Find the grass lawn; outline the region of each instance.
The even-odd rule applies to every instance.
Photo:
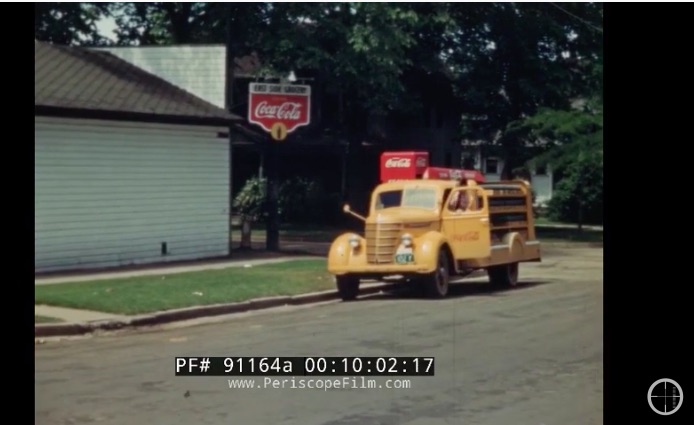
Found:
[[[41,304],[86,309],[121,314],[136,314],[202,305],[242,301],[262,297],[284,295],[295,295],[318,290],[334,289],[334,283],[326,268],[325,259],[310,259],[243,268],[236,267],[227,269],[154,276],[147,276],[109,280],[49,285],[39,285],[35,287],[35,304]]]
[[[35,324],[44,323],[54,323],[63,322],[63,320],[57,318],[44,316],[36,315],[35,316]]]
[[[545,217],[536,217],[535,220],[536,225],[543,225],[562,224],[566,224],[568,223],[563,223],[551,220]]]
[[[584,229],[581,233],[575,228],[536,228],[536,236],[542,243],[543,241],[550,242],[554,241],[561,242],[582,242],[603,243],[603,231],[595,230],[590,230]]]

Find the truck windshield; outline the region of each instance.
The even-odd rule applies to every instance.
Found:
[[[436,209],[437,193],[435,188],[407,188],[403,190],[386,191],[379,194],[376,200],[375,210],[379,210],[387,208],[400,207],[411,207],[429,209]]]

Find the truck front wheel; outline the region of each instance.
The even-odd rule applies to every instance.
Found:
[[[513,287],[517,285],[519,272],[519,263],[513,263],[489,267],[487,270],[491,284],[496,287]]]
[[[350,301],[356,299],[359,293],[359,286],[360,282],[358,277],[347,275],[342,276],[336,276],[335,279],[338,293],[340,297],[343,301]]]
[[[428,296],[432,298],[444,298],[448,293],[450,275],[448,258],[445,251],[443,249],[439,251],[436,271],[425,279],[425,289]]]

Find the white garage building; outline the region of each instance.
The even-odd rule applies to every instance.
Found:
[[[106,52],[35,42],[35,272],[100,268],[225,256],[230,253],[230,173],[229,128],[242,119]]]

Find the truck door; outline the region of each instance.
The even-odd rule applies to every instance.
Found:
[[[485,258],[491,256],[491,237],[487,198],[486,194],[482,188],[472,186],[454,189],[449,196],[442,214],[442,229],[448,240],[456,260]]]

